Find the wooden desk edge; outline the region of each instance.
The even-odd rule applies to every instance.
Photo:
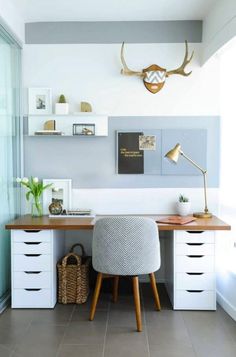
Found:
[[[84,217],[76,218],[49,218],[48,216],[44,216],[39,218],[33,218],[29,215],[25,215],[20,217],[13,221],[5,225],[5,228],[11,230],[44,230],[48,229],[63,230],[92,230],[97,219],[104,217],[109,217],[109,215],[98,215],[94,218],[82,218]],[[231,230],[231,226],[221,220],[214,215],[211,219],[198,219],[195,221],[185,225],[165,224],[161,223],[157,223],[159,231],[185,230],[198,231],[205,230],[203,231],[211,230],[220,231]],[[138,216],[149,217],[155,220],[159,220],[157,218],[169,216],[167,215],[140,215]]]

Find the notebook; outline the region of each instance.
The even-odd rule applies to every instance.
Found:
[[[156,221],[156,222],[160,223],[173,224],[181,225],[190,223],[191,222],[196,220],[198,218],[196,218],[192,216],[184,216],[186,217],[178,216],[168,216],[170,217],[161,218]]]

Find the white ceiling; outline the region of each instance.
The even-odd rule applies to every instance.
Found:
[[[16,7],[26,22],[49,21],[136,21],[167,20],[196,20],[203,19],[217,0],[10,0]]]

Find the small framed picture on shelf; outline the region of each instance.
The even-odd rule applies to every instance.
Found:
[[[29,88],[28,91],[28,114],[33,115],[52,114],[52,93],[51,88]]]
[[[67,211],[71,209],[71,194],[72,180],[70,179],[44,179],[43,182],[44,185],[52,184],[52,186],[47,189],[48,190],[43,191],[43,210],[44,214],[49,214],[49,212],[48,208],[51,203],[58,203],[62,206],[63,210]]]
[[[79,135],[90,136],[95,135],[95,124],[85,124],[79,123],[81,124],[73,124],[73,135]]]

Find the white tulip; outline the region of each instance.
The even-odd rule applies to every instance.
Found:
[[[25,176],[22,180],[23,183],[28,183],[29,181],[30,180],[26,177]]]
[[[21,182],[21,178],[19,177],[17,177],[16,180],[17,183],[20,183]]]
[[[33,180],[34,183],[38,183],[39,181],[40,180],[36,177],[34,177]]]

